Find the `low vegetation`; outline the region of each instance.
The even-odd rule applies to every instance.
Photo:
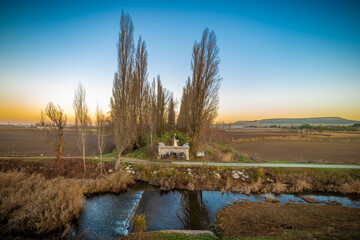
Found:
[[[213,167],[203,166],[205,167],[194,167],[190,168],[182,167],[173,168],[154,165],[135,165],[131,167],[127,166],[128,171],[134,171],[134,176],[136,180],[147,182],[158,187],[162,190],[181,189],[194,190],[217,190],[231,192],[237,192],[246,194],[262,192],[263,193],[290,193],[313,192],[337,192],[345,194],[353,193],[360,194],[360,170],[320,169],[295,169],[273,168],[246,168],[234,170],[225,168]]]
[[[60,177],[49,179],[45,179],[42,175],[38,174],[29,175],[23,172],[12,172],[0,173],[0,214],[1,232],[39,235],[49,233],[55,230],[63,230],[65,234],[69,230],[72,220],[77,218],[83,207],[83,202],[86,195],[101,192],[118,192],[126,190],[128,184],[133,183],[133,177],[129,174],[122,171],[94,180],[81,179],[83,180],[67,179]]]
[[[320,126],[315,125],[305,124],[299,126],[299,129],[310,129],[320,131],[320,132],[325,131],[359,131],[360,129],[360,124],[358,123],[354,123],[356,124],[346,126],[336,125],[328,125],[324,126],[320,125]]]
[[[215,240],[220,239],[215,236],[216,235],[208,234],[189,235],[178,233],[173,233],[153,232],[145,232],[143,236],[143,240]],[[130,234],[124,237],[120,238],[122,240],[138,240],[135,233],[134,234]]]
[[[137,240],[141,240],[144,239],[144,232],[145,232],[147,228],[146,223],[146,216],[143,214],[139,214],[134,217],[133,222],[135,231],[135,235]]]
[[[261,202],[238,202],[222,210],[217,213],[217,224],[216,228],[221,236],[225,238],[234,239],[240,237],[253,239],[257,238],[288,239],[360,239],[360,220],[359,222],[360,209],[328,205],[288,204],[265,203]]]

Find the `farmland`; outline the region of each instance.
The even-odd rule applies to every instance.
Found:
[[[41,130],[33,128],[0,128],[0,156],[6,157],[7,156],[39,156],[42,154],[46,157],[56,157],[56,152],[51,150],[51,145],[42,139],[41,134]],[[64,138],[64,143],[65,147],[64,152],[64,156],[79,156],[80,154],[78,147],[78,136],[76,130],[70,129],[65,131]],[[94,132],[90,131],[87,140],[87,155],[97,155],[98,151],[96,145],[96,137]],[[108,153],[112,151],[114,147],[111,140],[112,138],[109,136],[106,137],[107,143],[105,147],[105,153]]]
[[[330,132],[325,132],[321,133],[317,132],[311,132],[303,133],[296,130],[286,129],[256,128],[250,128],[227,132],[232,139],[232,147],[242,154],[246,154],[252,159],[256,161],[276,161],[295,162],[318,163],[331,163],[360,164],[360,132]]]

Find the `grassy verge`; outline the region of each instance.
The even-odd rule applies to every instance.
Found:
[[[107,158],[109,158],[116,157],[116,153],[115,152],[111,152],[113,153],[110,153],[102,155],[102,157]],[[94,156],[94,158],[99,158],[100,156],[101,155],[98,155]]]
[[[102,178],[92,180],[80,179],[82,180],[68,179],[60,177],[48,180],[39,174],[28,175],[22,172],[14,172],[0,173],[0,213],[1,233],[7,233],[41,235],[61,230],[67,232],[70,228],[71,221],[77,218],[83,207],[83,203],[86,195],[102,192],[118,192],[126,190],[128,184],[133,183],[133,177],[128,173],[121,171]]]
[[[141,239],[148,240],[163,240],[161,239],[168,240],[215,240],[219,239],[215,236],[210,234],[208,234],[190,235],[182,234],[154,232],[145,232],[143,238]],[[136,235],[134,234],[130,234],[126,236],[119,239],[123,240],[137,240]]]
[[[41,160],[37,159],[24,159],[23,162],[38,162]]]
[[[225,240],[230,240],[230,238],[219,238],[217,236],[209,234],[190,235],[182,234],[169,233],[153,232],[145,232],[143,238],[141,239],[146,240],[197,240],[216,240],[220,239]],[[275,240],[275,238],[231,238],[233,240],[241,239],[244,240]],[[119,239],[120,240],[138,240],[135,235],[136,234],[130,234],[126,236]]]

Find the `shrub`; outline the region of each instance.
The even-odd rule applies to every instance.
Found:
[[[140,214],[135,216],[133,222],[134,222],[134,226],[135,230],[136,239],[141,240],[143,239],[144,232],[145,232],[147,227],[146,226],[146,218],[145,214]]]

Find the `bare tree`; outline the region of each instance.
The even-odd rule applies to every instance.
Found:
[[[90,120],[90,118],[88,114],[88,109],[86,101],[86,94],[84,86],[80,83],[79,84],[78,88],[75,92],[75,94],[73,104],[73,108],[75,112],[75,123],[77,128],[80,133],[80,140],[79,149],[82,154],[84,169],[85,175],[86,173],[86,162],[85,158],[86,152],[86,142],[87,126]]]
[[[129,106],[130,102],[131,80],[133,73],[133,62],[134,48],[133,33],[134,29],[132,21],[129,15],[122,12],[120,24],[120,31],[118,43],[118,68],[116,74],[115,72],[111,101],[111,115],[114,133],[115,142],[117,157],[115,165],[115,169],[118,170],[119,168],[122,153],[129,145],[132,141],[133,136],[132,132],[133,128],[131,125],[132,121],[131,106]]]
[[[218,67],[220,62],[219,55],[219,49],[216,43],[216,37],[214,32],[209,32],[209,30],[205,29],[200,43],[195,42],[193,49],[191,68],[193,72],[191,84],[191,132],[193,136],[195,145],[195,150],[199,142],[201,133],[206,127],[210,125],[217,115],[218,103],[218,92],[220,85],[221,77],[220,79]]]
[[[42,125],[43,132],[45,135],[45,139],[53,145],[53,149],[58,152],[57,161],[57,165],[60,164],[63,153],[64,131],[66,126],[67,118],[65,114],[63,109],[59,105],[55,106],[52,102],[49,102],[44,110],[41,111],[40,122],[41,127]]]
[[[100,161],[100,166],[101,174],[103,174],[103,159],[102,157],[106,142],[105,143],[106,124],[106,117],[101,108],[97,105],[96,112],[96,130],[97,142],[97,146],[99,151]]]

